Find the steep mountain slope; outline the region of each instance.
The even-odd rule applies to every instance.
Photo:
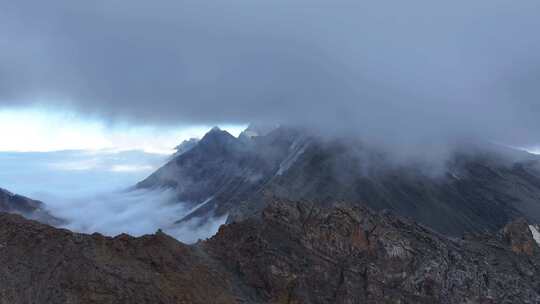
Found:
[[[5,212],[19,214],[24,216],[30,219],[34,219],[47,224],[54,225],[60,224],[61,220],[53,216],[47,211],[46,211],[43,203],[39,201],[33,200],[23,196],[14,194],[4,189],[0,189],[0,212]]]
[[[172,157],[174,158],[179,156],[184,153],[190,150],[197,145],[197,144],[199,140],[196,138],[191,138],[188,140],[184,140],[182,143],[175,147],[176,152],[174,153]]]
[[[247,200],[273,177],[282,160],[288,156],[290,148],[301,135],[297,130],[280,129],[266,136],[240,139],[236,138],[225,131],[214,128],[199,141],[197,145],[188,151],[173,159],[149,177],[137,185],[138,188],[174,188],[178,195],[178,200],[193,207],[197,207],[192,214],[181,220],[187,220],[194,216],[203,217],[219,216],[226,214],[242,201]]]
[[[85,235],[54,228],[10,214],[0,214],[0,303],[164,303],[456,303],[537,303],[540,299],[540,251],[525,220],[514,221],[499,233],[470,235],[463,239],[450,239],[408,220],[383,212],[377,213],[365,208],[338,207],[319,209],[310,203],[272,200],[259,217],[223,226],[214,238],[191,246],[185,245],[162,233],[135,238],[124,235],[112,238],[97,234]]]
[[[481,150],[464,153],[457,152],[449,159],[444,168],[438,169],[434,172],[424,170],[414,164],[410,165],[394,166],[388,165],[389,161],[381,157],[351,153],[351,149],[338,143],[333,145],[311,145],[286,173],[273,179],[266,189],[269,193],[285,198],[317,201],[322,205],[329,201],[347,201],[354,204],[365,205],[378,210],[389,209],[401,215],[411,217],[441,232],[456,235],[469,231],[494,230],[499,229],[514,216],[526,216],[534,222],[540,221],[540,173],[538,160],[528,154],[506,155],[504,150]]]
[[[216,129],[208,133],[194,148],[175,158],[137,186],[143,188],[171,187],[177,190],[179,200],[192,206],[201,206],[179,222],[195,217],[207,218],[229,214],[229,223],[256,215],[265,207],[265,196],[270,195],[288,199],[313,201],[322,206],[331,206],[337,201],[348,201],[352,206],[363,205],[377,210],[390,209],[401,215],[412,217],[443,233],[458,235],[467,231],[497,230],[513,217],[522,215],[535,222],[540,222],[540,174],[539,159],[530,154],[492,145],[477,147],[467,146],[456,150],[443,165],[435,169],[421,163],[408,164],[396,163],[388,155],[349,138],[329,139],[314,136],[304,130],[281,127],[261,136],[235,138],[226,132]]]

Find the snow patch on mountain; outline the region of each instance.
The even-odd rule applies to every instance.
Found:
[[[539,246],[540,244],[540,233],[539,229],[540,227],[537,225],[529,225],[529,228],[532,234],[534,239]]]
[[[212,196],[202,202],[203,203],[198,204],[192,208],[188,211],[186,216],[188,216],[202,207],[208,203],[213,199],[213,196]]]
[[[309,145],[311,141],[304,139],[306,138],[300,138],[296,140],[295,140],[291,146],[290,148],[291,152],[281,163],[277,172],[276,175],[281,175],[287,171],[298,159],[305,151]]]

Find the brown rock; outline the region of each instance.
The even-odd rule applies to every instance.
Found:
[[[212,265],[212,261],[192,247],[187,246],[164,234],[151,235],[135,238],[124,235],[112,238],[95,235],[76,234],[65,230],[56,229],[31,221],[26,220],[16,215],[0,214],[0,241],[3,245],[0,249],[0,304],[29,303],[236,303],[230,292],[230,279],[226,272],[219,272]]]
[[[510,245],[512,250],[516,253],[521,254],[525,254],[530,256],[534,254],[538,249],[537,245],[529,228],[529,224],[527,222],[525,218],[519,218],[506,225],[503,229],[503,233],[505,238]]]
[[[0,303],[247,303],[290,303],[304,304],[343,303],[540,303],[540,263],[535,245],[529,246],[529,235],[522,230],[528,226],[520,221],[513,222],[500,234],[470,235],[467,240],[448,238],[413,222],[387,213],[376,213],[364,208],[345,208],[319,209],[305,202],[274,201],[268,205],[261,217],[222,226],[215,237],[192,246],[184,245],[161,232],[137,238],[123,235],[112,238],[99,235],[78,234],[37,223],[15,215],[0,214]]]

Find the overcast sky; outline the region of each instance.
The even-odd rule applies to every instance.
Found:
[[[173,130],[197,126],[226,125],[244,125],[250,122],[268,122],[310,124],[325,130],[350,131],[363,137],[392,142],[416,142],[459,137],[477,138],[517,145],[535,145],[540,143],[540,4],[539,0],[373,1],[274,0],[270,1],[178,1],[106,0],[84,1],[60,0],[0,0],[0,108],[18,112],[46,108],[46,113],[73,112],[82,120],[96,121],[108,128],[112,125]]]
[[[89,117],[69,111],[56,110],[54,111],[41,108],[28,107],[19,109],[0,109],[0,151],[19,152],[45,152],[71,150],[89,150],[109,152],[114,151],[139,150],[149,153],[168,155],[174,153],[174,148],[184,140],[191,138],[200,138],[213,127],[209,125],[182,125],[176,126],[146,125],[123,123],[107,123],[98,117]],[[247,127],[244,125],[220,125],[221,128],[236,136]]]

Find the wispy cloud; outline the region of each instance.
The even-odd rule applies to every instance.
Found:
[[[110,169],[111,171],[116,172],[151,172],[156,169],[155,167],[147,165],[113,165]]]

